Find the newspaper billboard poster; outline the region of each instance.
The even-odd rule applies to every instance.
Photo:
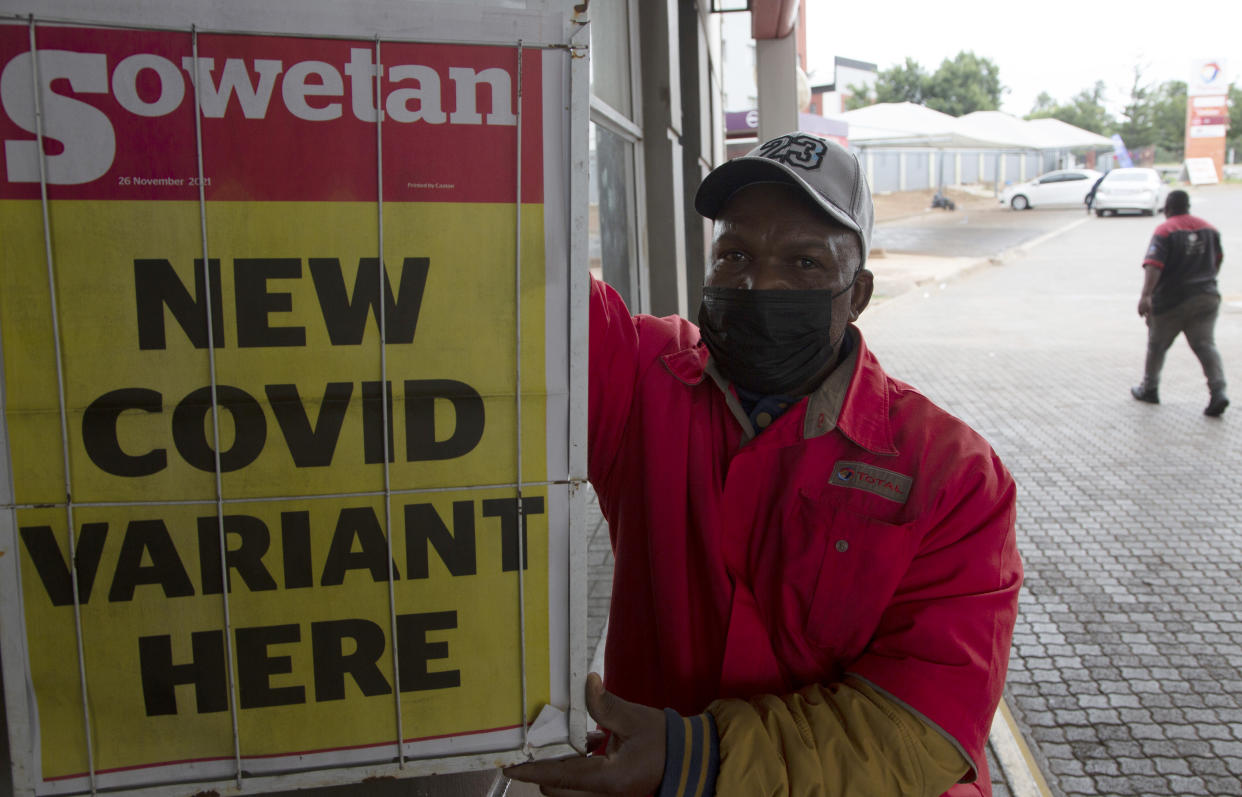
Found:
[[[3,358],[3,428],[12,494],[6,502],[5,662],[8,692],[28,694],[15,749],[28,744],[31,792],[53,794],[325,769],[452,756],[530,750],[530,726],[545,705],[567,706],[566,601],[568,357],[564,341],[548,332],[568,325],[562,240],[567,236],[562,181],[550,179],[562,138],[565,53],[550,48],[14,22],[1,25],[0,340]],[[548,740],[567,742],[564,721]]]

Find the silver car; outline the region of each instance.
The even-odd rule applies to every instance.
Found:
[[[1048,172],[1034,180],[1007,186],[999,197],[999,201],[1010,206],[1015,210],[1024,210],[1034,207],[1081,207],[1085,196],[1098,179],[1103,176],[1101,172],[1088,169],[1064,169]]]
[[[1135,167],[1115,169],[1107,173],[1097,189],[1093,204],[1096,215],[1115,214],[1119,211],[1136,211],[1146,215],[1152,215],[1163,207],[1168,190],[1156,169]]]

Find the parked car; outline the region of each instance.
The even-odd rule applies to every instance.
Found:
[[[1015,210],[1023,210],[1033,207],[1077,207],[1083,205],[1085,196],[1103,173],[1090,169],[1065,169],[1048,172],[1036,179],[1006,187],[1000,196],[1000,203],[1009,205]]]
[[[1097,216],[1102,216],[1108,213],[1115,214],[1120,210],[1137,211],[1145,215],[1152,215],[1163,207],[1167,195],[1168,189],[1160,175],[1154,168],[1119,168],[1108,172],[1098,189],[1093,204]]]

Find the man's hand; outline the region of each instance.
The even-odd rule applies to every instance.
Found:
[[[1145,295],[1140,298],[1138,305],[1138,314],[1143,317],[1147,317],[1151,314],[1152,308],[1152,300],[1151,296]]]
[[[663,776],[665,757],[665,717],[663,711],[624,700],[606,691],[599,676],[592,672],[586,680],[585,695],[588,712],[601,728],[612,732],[604,754],[528,763],[506,768],[503,773],[510,778],[540,785],[542,793],[551,797],[584,797],[588,795],[649,795],[657,790]]]

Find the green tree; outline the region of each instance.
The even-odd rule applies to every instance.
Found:
[[[1105,85],[1103,81],[1097,81],[1092,88],[1083,90],[1074,95],[1068,103],[1058,103],[1045,92],[1039,95],[1026,119],[1045,118],[1055,118],[1072,125],[1103,135],[1109,135],[1117,125],[1105,108]]]
[[[951,60],[946,58],[925,83],[924,94],[924,104],[928,107],[955,116],[961,116],[975,111],[999,109],[1001,96],[1004,90],[999,77],[999,67],[989,59],[980,57],[969,51],[961,51]]]
[[[979,57],[968,51],[962,51],[952,59],[946,58],[935,72],[930,74],[914,59],[907,57],[904,62],[878,72],[874,92],[851,86],[852,96],[846,101],[846,109],[851,110],[875,103],[912,102],[956,116],[979,110],[994,110],[999,108],[1001,94],[1004,90],[999,78],[999,68],[989,59]]]
[[[1156,143],[1152,123],[1153,116],[1152,87],[1143,83],[1142,69],[1136,65],[1129,100],[1122,110],[1122,117],[1116,131],[1120,134],[1127,148],[1132,150]]]
[[[1187,84],[1182,81],[1168,81],[1156,87],[1149,95],[1149,114],[1153,143],[1157,149],[1156,156],[1159,161],[1182,161],[1184,149],[1187,101]]]
[[[1037,97],[1032,107],[1031,112],[1026,115],[1025,119],[1044,118],[1058,118],[1057,113],[1060,107],[1053,97],[1044,90]]]
[[[924,101],[928,76],[919,64],[908,56],[903,63],[882,71],[878,74],[875,89],[875,101],[881,103],[911,102],[921,105]]]
[[[850,85],[848,88],[849,93],[845,99],[844,108],[845,111],[854,110],[874,104],[876,101],[874,92],[869,86],[862,86]]]

